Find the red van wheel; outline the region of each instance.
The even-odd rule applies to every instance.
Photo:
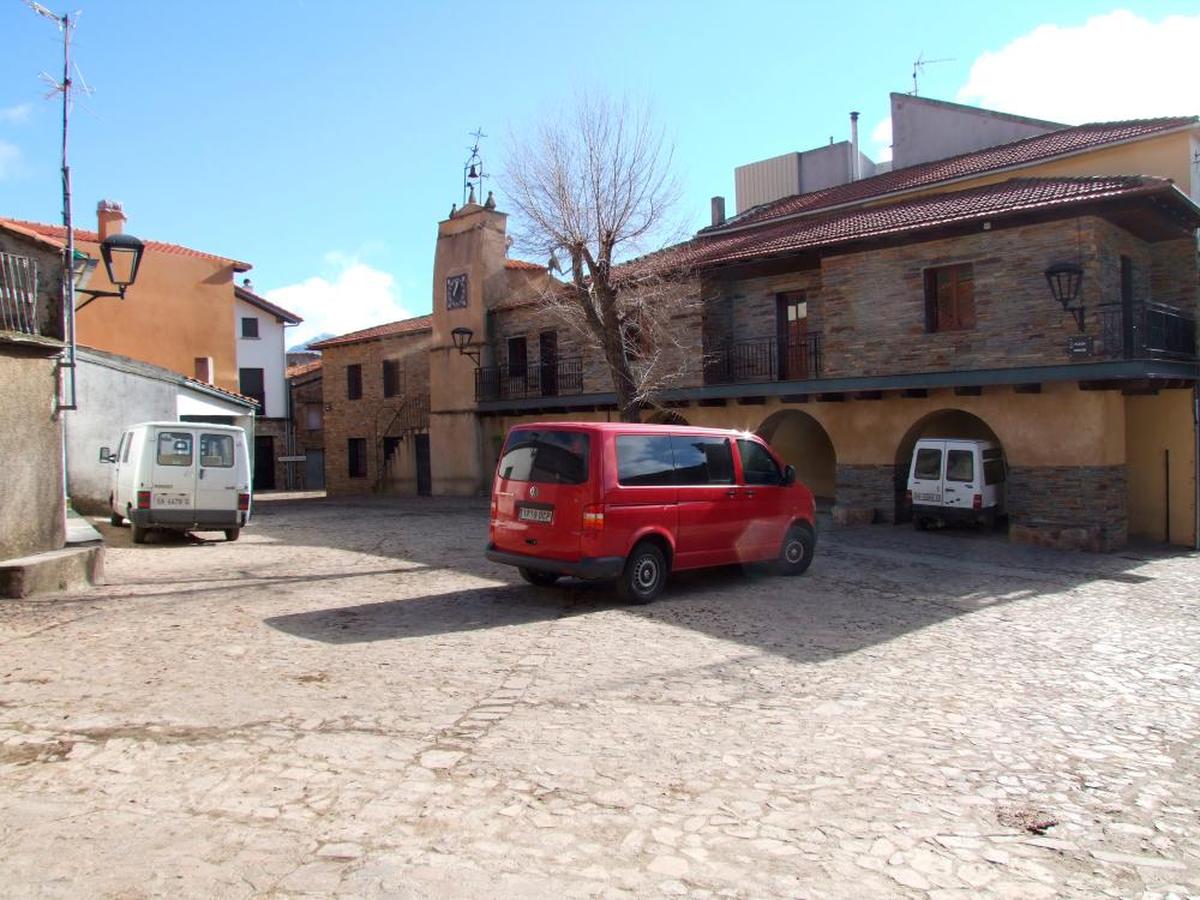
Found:
[[[666,581],[666,559],[660,548],[651,542],[644,542],[637,545],[628,558],[623,572],[618,581],[618,593],[626,602],[637,604],[649,604],[661,593]]]
[[[778,568],[781,575],[798,575],[804,573],[810,566],[815,548],[815,534],[807,524],[801,523],[791,527],[786,535],[782,545],[778,562]]]

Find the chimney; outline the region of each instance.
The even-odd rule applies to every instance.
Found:
[[[716,196],[711,199],[711,222],[712,226],[718,226],[724,224],[726,220],[725,199],[723,196]]]
[[[122,233],[126,217],[119,202],[108,200],[101,200],[97,206],[97,215],[99,240],[102,241],[109,236]]]
[[[853,110],[850,114],[851,126],[851,146],[850,150],[851,154],[849,177],[851,181],[857,181],[860,177],[860,157],[859,148],[858,125],[859,112]]]

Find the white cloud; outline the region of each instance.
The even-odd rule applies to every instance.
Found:
[[[0,108],[0,123],[15,124],[25,123],[29,118],[32,108],[32,104],[27,103],[5,108]]]
[[[412,313],[402,304],[394,277],[389,273],[373,268],[354,256],[335,251],[326,255],[325,262],[332,271],[331,277],[313,276],[299,283],[265,292],[267,299],[302,317],[305,322],[288,332],[288,346],[301,343],[319,334],[341,334],[411,317]]]
[[[0,181],[16,176],[21,167],[21,154],[19,149],[16,145],[0,140]]]
[[[958,91],[957,100],[986,108],[1072,124],[1098,121],[1200,113],[1200,99],[1195,72],[1195,48],[1200,45],[1200,15],[1165,17],[1155,23],[1123,9],[1089,19],[1077,26],[1042,25],[995,51],[984,52],[973,64],[966,84]]]

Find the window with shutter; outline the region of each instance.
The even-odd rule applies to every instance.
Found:
[[[925,273],[925,290],[926,332],[937,332],[973,329],[975,322],[973,275],[973,265],[969,263],[929,269]]]

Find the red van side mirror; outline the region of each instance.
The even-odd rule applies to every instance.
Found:
[[[791,464],[785,466],[783,474],[783,486],[789,486],[795,483],[796,479],[796,470]]]

